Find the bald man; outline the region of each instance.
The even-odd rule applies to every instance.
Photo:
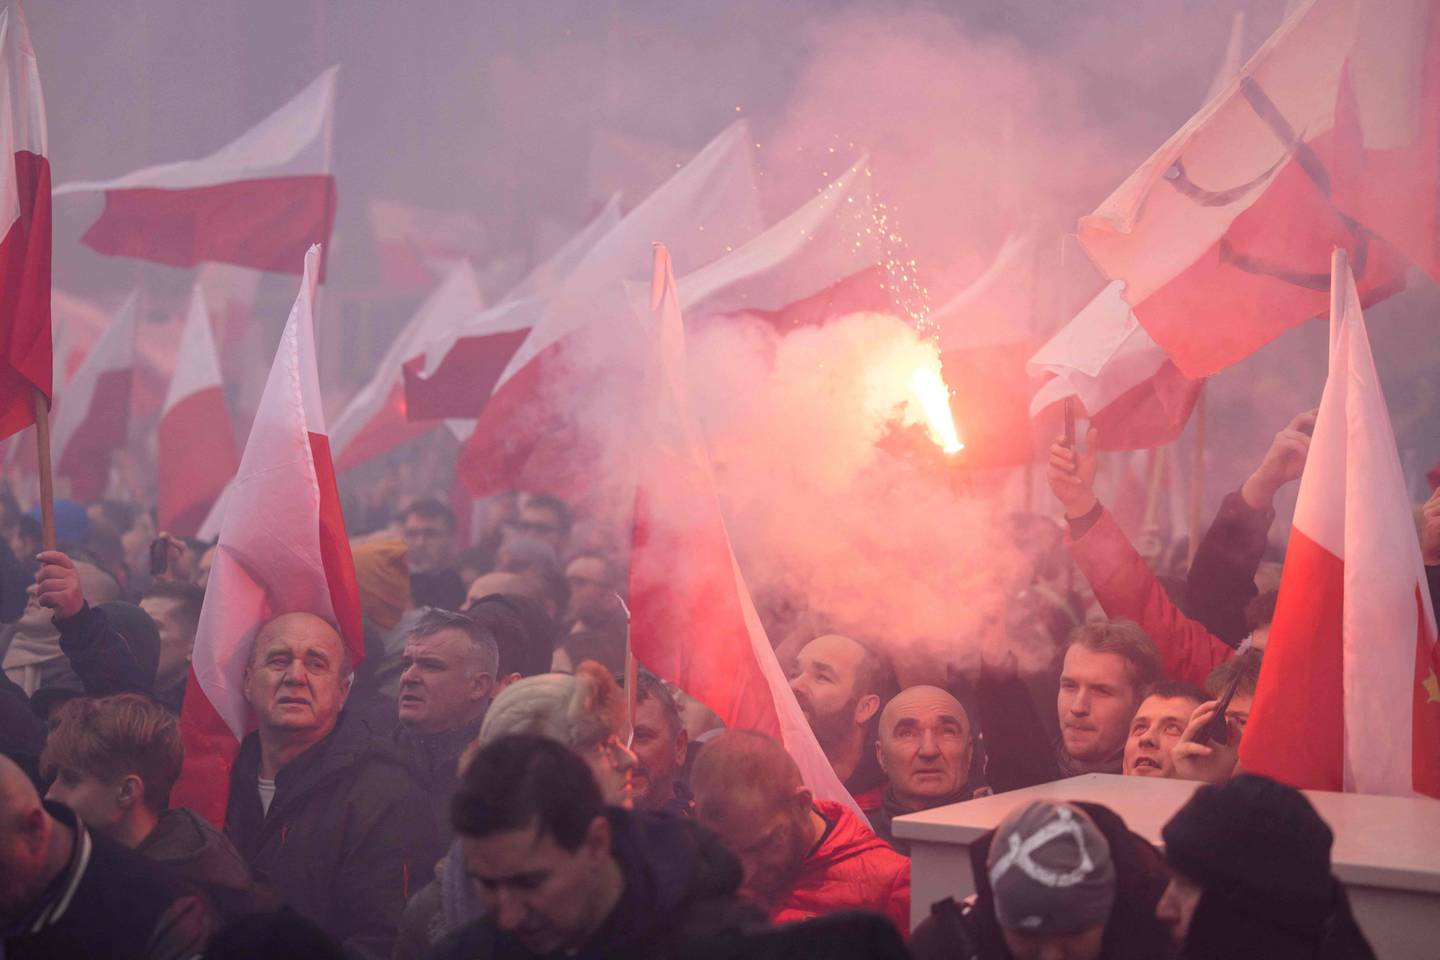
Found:
[[[785,749],[766,735],[748,731],[728,731],[711,740],[697,758],[690,778],[697,819],[742,861],[743,877],[741,893],[765,909],[777,924],[848,910],[865,910],[885,915],[903,935],[909,930],[910,862],[874,835],[861,818],[842,803],[815,799],[802,780],[799,770]]]
[[[0,754],[0,939],[0,955],[10,960],[71,957],[153,960],[172,960],[200,955],[209,932],[209,922],[199,898],[180,894],[159,866],[108,838],[91,832],[74,812],[61,804],[41,801],[31,781],[12,761]]]
[[[888,779],[880,808],[868,814],[875,832],[902,853],[909,854],[909,843],[894,838],[890,827],[894,817],[968,799],[967,786],[973,752],[973,730],[968,714],[956,698],[939,687],[920,685],[901,690],[886,706],[879,720],[876,756]]]
[[[810,641],[798,652],[789,681],[799,705],[834,771],[864,810],[877,807],[885,779],[870,747],[875,738],[875,721],[894,686],[893,675],[884,657],[875,649],[850,637],[830,633]]]
[[[433,804],[401,754],[342,711],[352,683],[352,666],[340,636],[329,622],[311,613],[286,613],[261,627],[244,674],[244,690],[258,729],[243,740],[231,774],[225,829],[260,881],[272,885],[288,903],[354,953],[388,957],[408,893],[425,885],[443,848],[431,812]]]

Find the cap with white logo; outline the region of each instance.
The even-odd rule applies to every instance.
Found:
[[[1107,840],[1085,811],[1069,803],[1035,799],[1011,811],[996,829],[989,850],[987,869],[993,893],[997,921],[1004,928],[1018,932],[1045,935],[1065,935],[1103,925],[1108,920],[1115,895],[1115,872]]]

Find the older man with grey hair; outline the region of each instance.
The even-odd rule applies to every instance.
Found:
[[[409,629],[402,654],[398,701],[398,724],[393,737],[395,744],[410,757],[431,799],[437,824],[448,824],[448,802],[456,784],[459,758],[467,746],[476,740],[493,694],[499,666],[498,645],[490,629],[466,615],[427,607]]]
[[[429,880],[442,847],[431,814],[431,801],[404,756],[343,709],[353,680],[353,666],[344,643],[332,623],[312,613],[292,612],[274,618],[259,629],[244,677],[244,694],[256,718],[257,730],[243,740],[231,771],[225,830],[258,879],[274,888],[284,901],[343,945],[348,955],[389,956],[407,894]]]

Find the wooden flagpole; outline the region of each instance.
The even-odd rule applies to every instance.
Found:
[[[1187,568],[1192,565],[1196,555],[1201,537],[1203,480],[1203,462],[1206,440],[1206,396],[1205,385],[1201,384],[1193,415],[1195,428],[1193,452],[1189,512],[1189,539],[1187,557]]]
[[[54,516],[54,496],[51,463],[51,443],[49,413],[49,401],[38,388],[33,393],[37,449],[37,466],[39,482],[42,528],[42,544],[46,551],[56,550],[56,538]]]

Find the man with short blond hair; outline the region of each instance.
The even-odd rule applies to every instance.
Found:
[[[244,692],[257,721],[257,730],[244,739],[231,772],[225,829],[260,880],[274,886],[285,901],[354,953],[388,956],[406,899],[428,880],[441,849],[428,797],[403,757],[342,711],[354,675],[349,655],[340,635],[328,621],[312,613],[292,612],[274,618],[259,630],[244,677]]]
[[[68,805],[91,828],[163,864],[190,889],[202,895],[217,915],[230,919],[254,910],[251,873],[229,840],[194,811],[169,806],[171,789],[181,774],[183,747],[177,718],[149,698],[136,694],[122,694],[98,699],[81,698],[66,703],[55,711],[40,766],[52,783],[46,798]]]

